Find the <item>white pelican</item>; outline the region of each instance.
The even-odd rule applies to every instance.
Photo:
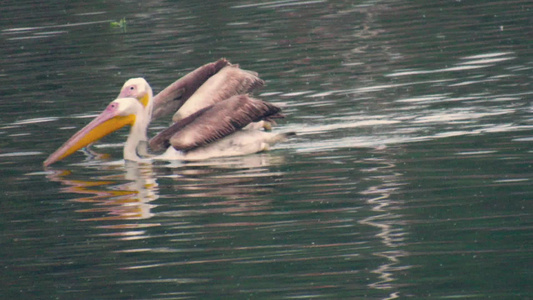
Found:
[[[151,119],[166,115],[177,110],[173,118],[174,124],[150,140],[150,147],[155,151],[168,150],[161,155],[149,159],[180,160],[194,160],[225,156],[243,155],[267,150],[272,144],[286,139],[291,133],[276,134],[258,129],[269,129],[272,119],[283,117],[278,106],[250,97],[246,94],[263,85],[263,81],[253,72],[243,70],[224,59],[204,65],[178,80],[154,97],[150,85],[142,78],[132,78],[125,83],[117,99],[111,102],[101,114],[74,135],[43,162],[45,167],[72,154],[78,150],[127,125],[131,126],[130,132],[123,149],[124,160],[139,161],[143,160],[138,154],[142,150],[140,145],[147,142],[147,129]]]

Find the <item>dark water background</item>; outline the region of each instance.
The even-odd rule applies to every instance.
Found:
[[[0,146],[1,206],[0,299],[393,299],[397,298],[478,299],[528,299],[533,297],[533,167],[533,85],[533,4],[529,1],[289,1],[145,1],[6,1],[0,6]],[[298,132],[298,136],[266,153],[194,163],[121,164],[121,149],[127,130],[106,138],[88,153],[79,153],[44,171],[42,161],[113,99],[126,79],[143,75],[157,92],[189,70],[222,57],[260,74],[267,84],[257,96],[283,106],[286,116],[277,130]],[[168,123],[167,119],[152,123],[149,134],[154,134]],[[126,28],[112,27],[110,22],[126,18]]]

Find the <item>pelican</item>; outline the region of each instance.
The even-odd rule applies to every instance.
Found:
[[[82,148],[127,125],[132,126],[123,148],[123,160],[137,162],[154,159],[169,160],[197,160],[215,157],[242,155],[268,150],[273,144],[284,140],[294,133],[274,133],[270,132],[274,119],[282,118],[281,109],[275,105],[249,96],[250,92],[264,84],[255,72],[243,70],[224,59],[204,65],[176,81],[154,97],[151,87],[144,78],[135,78],[127,80],[116,99],[111,102],[97,117],[74,135],[44,161],[44,166],[48,166],[67,157]],[[148,141],[147,129],[152,119],[168,115],[174,112],[172,125]],[[153,151],[164,153],[155,156],[147,156],[147,143]]]

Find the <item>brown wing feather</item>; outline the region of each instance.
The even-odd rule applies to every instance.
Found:
[[[264,81],[258,77],[258,73],[256,72],[240,69],[238,65],[231,65],[221,70],[220,74],[225,77],[222,83],[217,87],[213,87],[213,103],[219,102],[235,95],[245,94],[250,93],[254,90],[260,88],[264,85]]]
[[[238,65],[228,65],[222,69],[216,74],[209,78],[197,91],[182,108],[175,113],[173,117],[173,121],[176,122],[185,117],[193,113],[198,109],[206,107],[229,98],[236,95],[251,93],[253,90],[263,86],[264,82],[263,80],[259,78],[256,72],[240,69]]]
[[[171,145],[178,150],[187,151],[210,143],[216,140],[224,137],[244,127],[252,122],[256,122],[271,116],[277,116],[281,110],[279,107],[260,100],[251,98],[246,95],[238,95],[210,106],[190,116],[179,121],[155,137],[150,142],[150,146],[155,150],[161,150]]]
[[[173,124],[169,127],[150,139],[149,143],[150,147],[153,151],[162,151],[166,149],[170,146],[170,138],[178,131],[182,129],[194,121],[197,117],[201,115],[207,110],[212,107],[207,107]]]
[[[215,62],[209,63],[198,68],[179,79],[170,85],[154,97],[154,105],[152,117],[154,119],[173,113],[180,108],[183,104],[202,84],[219,71],[226,66],[231,64],[226,59],[222,58]]]

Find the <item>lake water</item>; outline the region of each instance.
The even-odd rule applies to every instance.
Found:
[[[395,0],[373,1],[151,1],[49,1],[6,1],[0,9],[0,102],[1,250],[0,299],[370,299],[420,298],[527,299],[533,298],[533,115],[533,4],[529,1],[417,1]],[[275,130],[297,132],[297,136],[267,152],[247,156],[186,163],[123,164],[121,150],[127,131],[123,130],[49,168],[42,168],[44,159],[116,97],[125,79],[144,76],[157,92],[192,69],[222,57],[260,74],[267,82],[257,97],[282,106],[286,116]],[[150,136],[168,124],[169,120],[158,120],[150,126]],[[125,17],[125,26],[110,26]]]

